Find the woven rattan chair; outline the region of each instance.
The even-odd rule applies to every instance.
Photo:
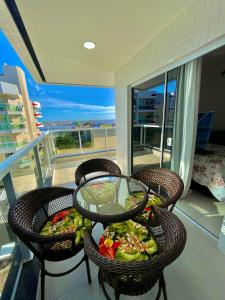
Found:
[[[181,197],[184,187],[182,179],[176,173],[164,168],[157,168],[155,169],[146,169],[138,172],[132,175],[132,177],[140,181],[146,185],[149,189],[155,192],[162,198],[163,202],[159,206],[167,209],[171,204],[170,211],[172,211],[175,205],[177,200]]]
[[[57,262],[64,260],[74,256],[84,248],[82,244],[75,245],[74,233],[64,233],[51,236],[44,236],[39,233],[42,227],[52,215],[66,208],[72,207],[73,203],[72,196],[75,190],[61,187],[50,187],[48,188],[43,188],[34,190],[22,195],[10,209],[8,218],[10,226],[14,232],[19,238],[34,254],[39,259],[41,266],[41,299],[44,300],[45,288],[45,276],[59,277],[68,274],[77,268],[81,263],[85,261],[87,270],[88,281],[91,283],[91,279],[88,259],[85,253],[79,263],[68,271],[56,274],[48,272],[45,268],[45,260]]]
[[[96,159],[91,159],[86,161],[79,165],[75,172],[75,182],[77,186],[85,181],[94,177],[100,176],[103,175],[121,175],[121,171],[118,165],[112,161],[107,159],[99,158],[94,158]]]
[[[163,273],[164,268],[173,262],[183,251],[186,241],[186,231],[182,223],[176,216],[164,209],[160,208],[156,208],[157,215],[165,234],[165,242],[159,254],[147,261],[139,262],[122,262],[114,260],[111,260],[101,255],[98,251],[98,247],[91,235],[87,230],[84,239],[84,247],[87,255],[99,268],[99,281],[102,287],[106,299],[110,299],[105,289],[104,282],[105,281],[114,289],[115,299],[119,299],[120,294],[135,296],[143,294],[150,290],[158,281],[159,285],[158,293],[156,299],[159,300],[163,290],[164,299],[167,300],[166,286]]]

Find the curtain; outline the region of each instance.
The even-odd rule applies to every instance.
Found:
[[[198,113],[199,97],[200,91],[201,69],[201,58],[192,61],[180,67],[178,75],[177,99],[177,103],[175,113],[175,126],[173,134],[173,151],[171,163],[171,169],[180,175],[184,183],[184,191],[182,197],[186,196],[190,187],[195,149],[197,127]]]

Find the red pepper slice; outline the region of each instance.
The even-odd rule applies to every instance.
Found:
[[[121,242],[117,241],[115,242],[114,242],[112,246],[114,250],[115,249],[116,250],[117,248],[118,250],[118,248],[121,244]]]
[[[54,224],[59,221],[64,219],[66,216],[70,214],[70,211],[68,210],[64,210],[66,211],[61,211],[56,214],[52,217],[52,223]]]
[[[99,253],[103,255],[105,254],[107,248],[104,244],[100,244],[99,247]]]
[[[152,209],[149,207],[145,207],[144,210],[146,211],[150,211]]]
[[[116,252],[114,251],[116,250],[111,247],[108,247],[104,255],[105,256],[108,258],[113,260],[115,258],[115,254]]]
[[[105,239],[103,235],[100,237],[99,244],[100,244],[104,243]]]

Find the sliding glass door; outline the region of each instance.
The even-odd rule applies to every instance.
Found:
[[[177,69],[156,77],[133,88],[132,93],[132,171],[134,172],[148,167],[152,168],[159,167],[165,167],[170,168],[170,164],[173,139],[174,117],[176,102],[176,93]]]

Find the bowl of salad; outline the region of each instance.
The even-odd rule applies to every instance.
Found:
[[[155,240],[150,235],[146,227],[132,220],[122,222],[118,223],[114,223],[106,227],[106,228],[100,238],[99,243],[99,253],[109,259],[123,262],[127,262],[144,261],[148,260],[152,257],[157,254],[158,250],[157,244]]]

